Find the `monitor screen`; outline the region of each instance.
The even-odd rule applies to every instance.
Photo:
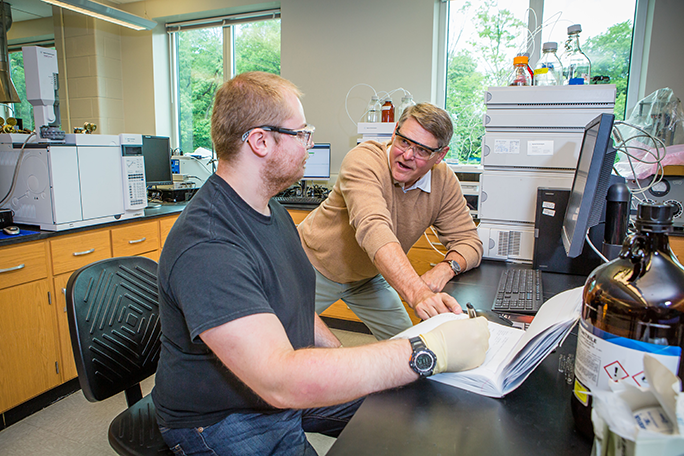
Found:
[[[173,180],[171,166],[171,154],[170,141],[168,137],[142,135],[142,152],[144,159],[146,182],[148,186],[163,185],[173,185]]]
[[[309,151],[309,157],[306,162],[304,173],[302,180],[314,179],[326,180],[330,178],[330,170],[331,148],[329,143],[316,143]]]
[[[588,230],[599,223],[610,181],[610,177],[616,154],[611,137],[614,115],[610,114],[602,114],[586,125],[572,187],[567,206],[561,233],[563,244],[568,257],[575,258],[581,254]]]

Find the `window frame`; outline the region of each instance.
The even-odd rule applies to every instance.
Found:
[[[235,77],[235,38],[234,27],[241,24],[277,19],[281,18],[280,8],[244,13],[190,20],[171,22],[165,24],[167,34],[170,57],[169,62],[169,69],[171,85],[171,106],[172,110],[171,141],[171,146],[173,150],[179,149],[181,145],[180,129],[180,89],[179,84],[180,66],[178,50],[180,32],[196,29],[222,27],[223,33],[223,83]]]
[[[625,114],[629,113],[639,100],[640,89],[642,82],[642,71],[645,54],[645,43],[649,0],[635,0],[635,11],[631,47],[628,83],[626,93]],[[439,0],[437,23],[437,57],[435,67],[434,101],[437,106],[446,109],[447,88],[449,21],[449,2],[456,0]],[[536,13],[536,18],[542,18],[545,0],[529,0],[528,8]],[[535,35],[534,43],[530,45],[537,49],[541,49],[541,32]],[[529,12],[528,16],[527,29],[532,31],[533,12]],[[535,65],[540,56],[535,54],[530,57],[530,66]]]

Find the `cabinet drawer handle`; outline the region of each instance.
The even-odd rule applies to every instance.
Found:
[[[25,267],[25,264],[20,264],[20,265],[13,267],[5,269],[0,269],[0,273],[2,273],[14,271],[22,269]]]
[[[89,254],[94,252],[96,250],[93,248],[82,252],[75,252],[74,251],[73,256],[80,256]]]
[[[130,239],[129,244],[135,244],[143,242],[146,240],[146,237],[143,237],[143,238],[136,240],[131,240]]]

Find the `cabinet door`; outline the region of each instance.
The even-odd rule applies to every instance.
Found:
[[[52,257],[53,273],[56,275],[73,271],[81,267],[97,261],[111,257],[111,248],[109,230],[105,229],[80,233],[70,236],[61,236],[54,239],[50,240],[50,248]]]
[[[54,301],[56,314],[57,325],[59,336],[61,361],[60,366],[60,371],[63,383],[78,376],[74,359],[70,336],[66,306],[66,286],[71,273],[67,273],[54,277],[54,283],[55,297]]]
[[[0,411],[5,411],[60,384],[61,377],[57,370],[58,354],[55,330],[55,313],[48,301],[48,279],[40,280],[0,290]]]
[[[29,243],[8,247],[3,247],[0,251],[0,288],[6,288],[40,279],[48,276],[46,247],[44,241]]]
[[[359,322],[361,321],[342,300],[339,300],[334,303],[327,309],[321,313],[321,316],[339,319]]]
[[[128,224],[119,228],[112,228],[111,232],[112,244],[113,257],[139,255],[147,252],[151,252],[159,249],[159,225],[157,220],[147,222]]]
[[[311,212],[307,210],[292,209],[288,209],[288,212],[292,218],[295,225],[297,225],[303,221],[308,215]]]
[[[173,225],[178,217],[178,215],[173,215],[175,216],[166,217],[159,219],[160,231],[160,243],[162,249],[166,239]]]

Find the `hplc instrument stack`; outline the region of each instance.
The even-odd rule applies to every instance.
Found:
[[[602,113],[613,113],[616,93],[615,85],[585,85],[576,86],[490,87],[485,94],[486,113],[484,117],[485,131],[482,155],[483,169],[479,207],[480,222],[478,232],[484,244],[484,258],[532,263],[534,250],[536,198],[538,187],[571,189],[585,125]]]

